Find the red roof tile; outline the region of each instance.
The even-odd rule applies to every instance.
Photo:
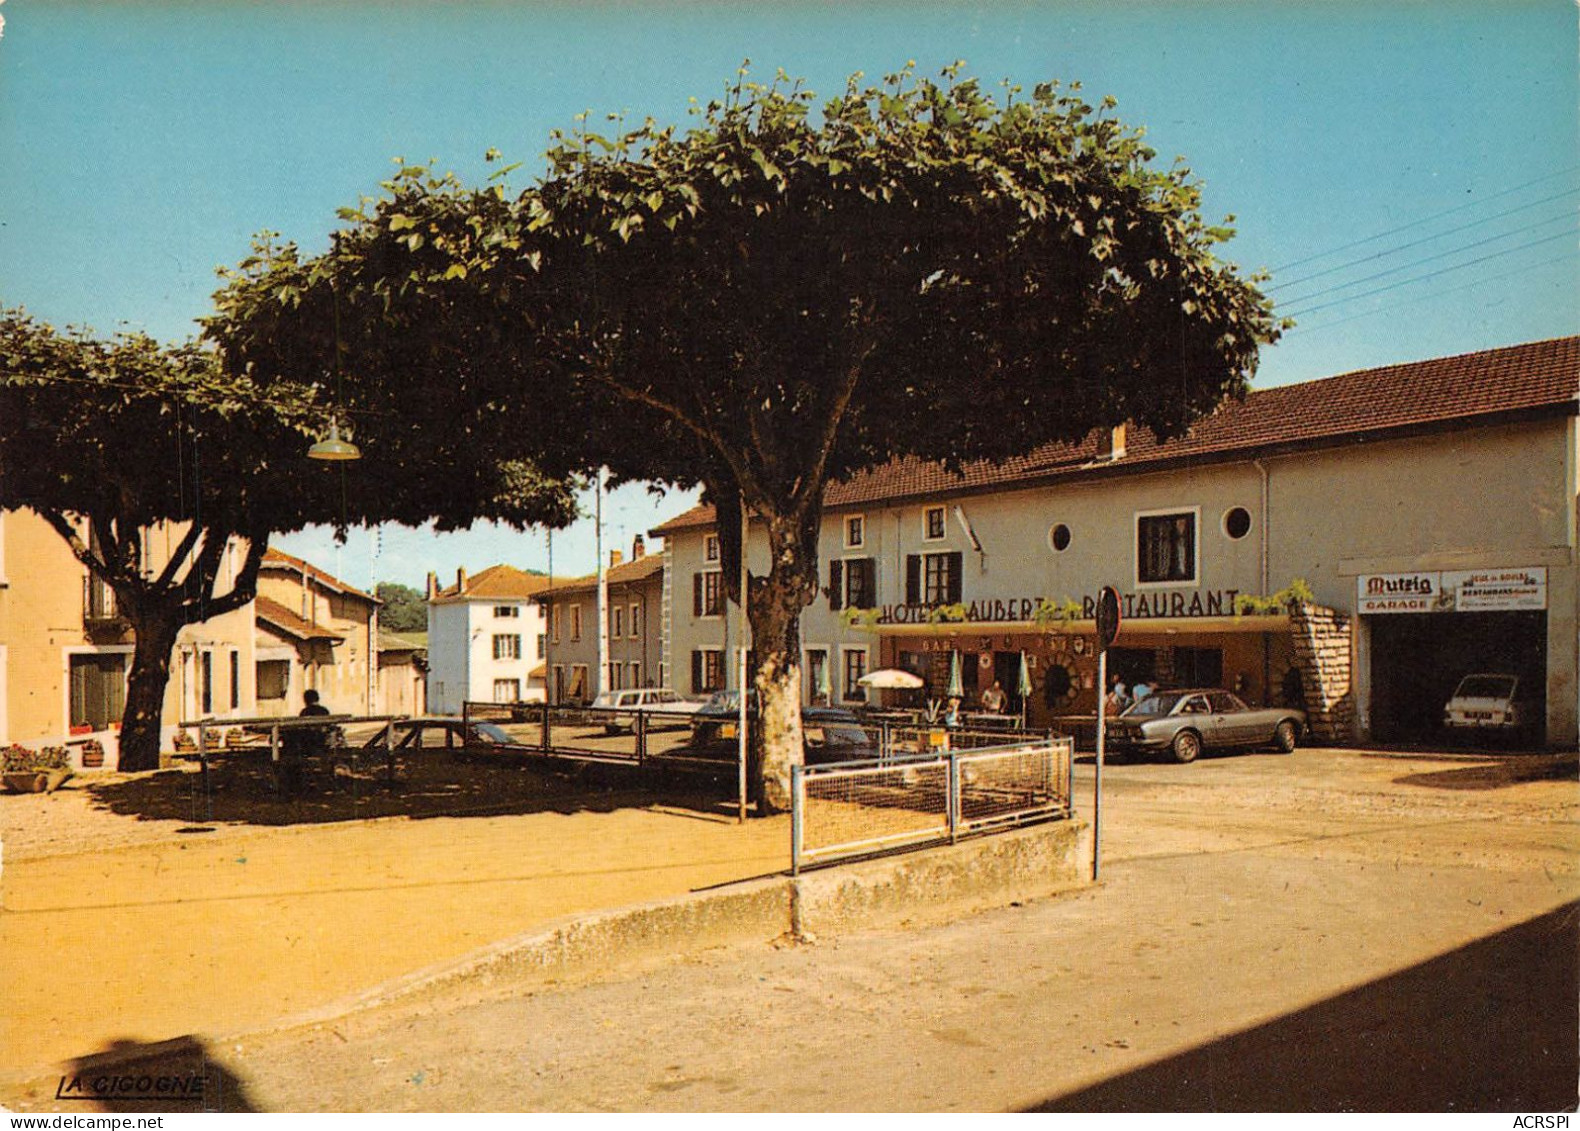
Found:
[[[483,600],[526,599],[534,596],[548,586],[548,578],[542,574],[529,573],[508,565],[500,564],[486,568],[467,578],[464,592],[453,585],[439,591],[433,603],[448,603],[460,600]]]
[[[658,553],[649,553],[639,559],[620,563],[606,571],[606,579],[609,586],[635,585],[663,571],[662,555]],[[556,596],[564,594],[596,589],[597,575],[593,574],[562,580],[556,580],[551,588]]]
[[[322,626],[308,622],[279,603],[267,597],[259,596],[255,598],[255,618],[263,621],[286,635],[299,640],[324,640],[341,641],[345,637]]]
[[[260,569],[283,568],[299,573],[303,572],[327,587],[339,592],[361,598],[373,603],[380,603],[377,598],[344,582],[302,559],[270,547],[265,550]]]
[[[1328,445],[1433,427],[1469,425],[1491,418],[1531,411],[1575,412],[1580,388],[1580,337],[1566,337],[1456,356],[1363,370],[1324,379],[1255,391],[1198,421],[1186,435],[1163,444],[1144,429],[1131,429],[1124,457],[1098,462],[1098,432],[1079,444],[1046,444],[1027,455],[995,464],[985,461],[967,464],[957,476],[939,463],[906,457],[826,487],[824,502],[827,508],[1028,484],[1054,478],[1153,471],[1177,461],[1247,458],[1268,450]],[[654,535],[714,526],[714,508],[703,504],[655,528]]]

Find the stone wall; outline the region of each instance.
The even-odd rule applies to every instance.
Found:
[[[1349,616],[1330,608],[1302,603],[1292,608],[1290,618],[1295,663],[1301,674],[1309,728],[1312,738],[1325,743],[1346,743],[1354,738],[1355,708],[1352,679],[1353,655]]]

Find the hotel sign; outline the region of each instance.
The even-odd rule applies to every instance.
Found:
[[[1517,567],[1505,569],[1442,571],[1364,575],[1357,578],[1357,612],[1362,615],[1406,614],[1411,613],[1546,610],[1546,567]]]

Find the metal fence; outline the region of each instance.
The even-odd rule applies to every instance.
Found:
[[[977,749],[953,749],[934,755],[891,756],[875,761],[792,768],[792,872],[798,872],[805,865],[896,848],[957,839],[962,835],[1070,814],[1074,745],[1068,738],[1046,738]]]
[[[692,713],[652,707],[617,709],[545,704],[541,701],[502,703],[470,701],[463,703],[462,718],[468,729],[475,723],[492,723],[516,741],[539,749],[544,755],[568,756],[590,761],[644,764],[648,759],[686,753],[694,719]]]

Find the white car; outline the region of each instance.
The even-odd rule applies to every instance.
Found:
[[[593,713],[606,713],[602,721],[608,733],[613,734],[633,728],[638,714],[644,715],[649,730],[667,726],[681,728],[690,726],[694,715],[702,704],[696,701],[685,699],[669,688],[647,688],[609,691],[599,694],[589,707]]]
[[[1519,733],[1523,722],[1521,706],[1517,701],[1520,680],[1514,674],[1478,673],[1464,676],[1444,707],[1443,725],[1452,732],[1468,732],[1491,731],[1495,734],[1513,736]]]

